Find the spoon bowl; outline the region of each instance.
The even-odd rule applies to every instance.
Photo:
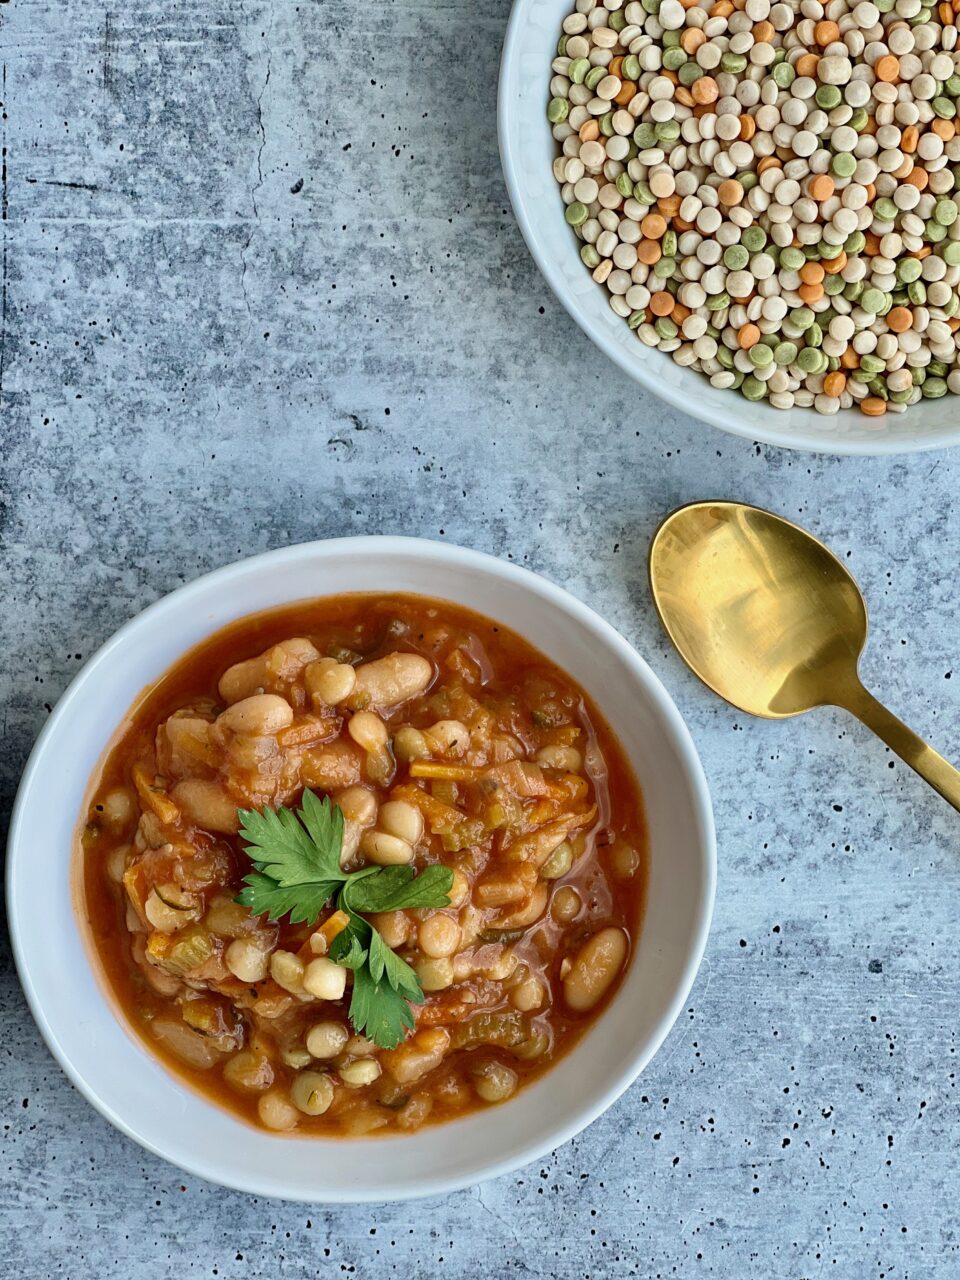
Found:
[[[858,669],[868,630],[867,608],[858,586],[844,564],[819,539],[782,517],[745,504],[717,501],[696,503],[673,512],[658,529],[651,546],[649,568],[653,598],[664,627],[685,662],[708,687],[742,711],[766,718],[788,718],[823,705],[839,705],[863,721],[948,801],[960,810],[960,773],[883,706],[862,684]]]

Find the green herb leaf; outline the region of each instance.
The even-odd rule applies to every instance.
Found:
[[[350,1011],[350,1019],[357,1032],[366,1036],[382,1047],[388,1049],[395,1048],[403,1040],[406,1030],[414,1027],[415,1023],[409,1000],[397,991],[387,982],[375,980],[369,968],[365,966],[355,972]]]
[[[377,874],[348,882],[342,894],[352,910],[356,912],[372,913],[402,909],[445,906],[449,904],[449,895],[453,882],[453,871],[447,867],[432,864],[416,874],[411,866],[393,866],[381,868]]]
[[[273,921],[288,915],[291,922],[313,924],[331,900],[349,915],[351,923],[332,940],[329,958],[354,973],[349,1017],[356,1031],[385,1048],[394,1048],[415,1025],[411,1004],[421,1004],[425,997],[414,970],[392,950],[361,913],[448,905],[454,873],[447,867],[432,865],[417,874],[410,866],[370,867],[347,873],[339,866],[344,824],[340,808],[306,790],[298,813],[285,807],[239,811],[241,837],[249,843],[246,851],[253,864],[236,901]]]
[[[337,892],[346,877],[339,864],[343,827],[343,813],[325,797],[322,801],[311,791],[305,791],[299,817],[289,808],[238,811],[241,837],[248,842],[247,852],[257,871],[244,877],[245,888],[238,899],[254,913],[275,921],[288,912],[293,923],[314,923],[326,902]]]

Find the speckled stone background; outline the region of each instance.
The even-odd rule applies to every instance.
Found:
[[[658,518],[681,501],[724,494],[761,502],[805,522],[848,558],[872,605],[873,633],[864,671],[877,692],[947,753],[960,758],[960,634],[956,628],[959,453],[862,462],[769,451],[706,428],[647,397],[593,349],[546,289],[518,236],[498,166],[494,120],[497,65],[508,0],[311,0],[224,4],[203,0],[128,0],[114,5],[15,0],[0,5],[3,255],[0,439],[2,807],[5,820],[25,757],[50,708],[82,662],[121,623],[174,586],[240,556],[303,539],[361,532],[406,533],[471,545],[528,565],[587,600],[631,638],[672,690],[701,750],[717,808],[720,877],[712,939],[686,1011],[645,1075],[601,1121],[540,1165],[448,1198],[411,1205],[328,1209],[258,1201],[188,1178],[118,1135],[74,1092],[44,1048],[24,1005],[5,939],[0,950],[0,1274],[42,1278],[495,1277],[937,1278],[960,1275],[957,1055],[960,912],[960,818],[853,722],[827,711],[787,724],[748,722],[709,696],[666,649],[645,589],[644,553]]]

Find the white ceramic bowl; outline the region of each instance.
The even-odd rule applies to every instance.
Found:
[[[148,1149],[195,1174],[247,1192],[312,1202],[387,1200],[441,1193],[508,1171],[545,1154],[591,1122],[627,1088],[659,1047],[682,1007],[700,962],[711,914],[715,876],[714,832],[707,786],[690,736],[663,687],[628,643],[596,614],[556,586],[520,568],[476,552],[414,539],[363,537],[294,546],[246,560],[205,576],[159,601],[117,632],[86,665],[57,704],[30,757],[17,797],[9,838],[7,882],[9,921],[17,966],[33,1014],[49,1047],[75,1085],[113,1124]],[[116,1017],[96,974],[74,908],[71,886],[72,843],[91,773],[121,718],[140,693],[194,644],[237,617],[297,600],[347,591],[412,592],[453,600],[515,628],[583,685],[612,724],[632,762],[645,793],[652,849],[647,910],[630,969],[614,1001],[574,1049],[540,1080],[501,1107],[405,1136],[348,1141],[275,1136],[248,1126],[179,1083]]]
[[[564,218],[564,208],[551,166],[557,151],[546,116],[549,77],[563,18],[573,9],[572,0],[514,0],[502,54],[498,106],[500,152],[507,186],[519,226],[536,263],[566,310],[598,347],[636,381],[677,408],[733,434],[779,446],[838,454],[893,454],[940,448],[960,443],[960,409],[954,396],[923,402],[902,413],[871,420],[853,409],[829,418],[801,408],[779,411],[762,402],[750,402],[735,392],[714,389],[703,375],[677,365],[668,355],[644,346],[610,307],[606,290],[595,283],[579,258],[577,240]]]

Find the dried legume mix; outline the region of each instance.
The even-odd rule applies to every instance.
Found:
[[[546,112],[561,150],[553,166],[584,263],[641,341],[706,374],[712,384],[783,409],[798,405],[829,415],[853,405],[874,418],[960,389],[957,332],[960,327],[960,206],[954,190],[960,177],[958,1],[878,0],[784,3],[767,0],[602,0],[576,0],[576,10],[564,18]]]

